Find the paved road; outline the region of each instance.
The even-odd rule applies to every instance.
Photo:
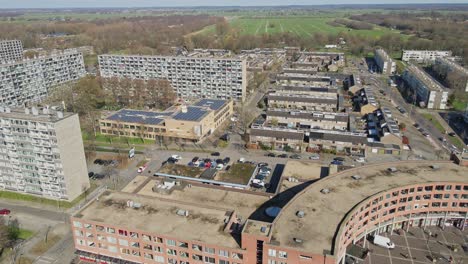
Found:
[[[11,219],[17,218],[21,227],[29,230],[36,231],[40,230],[40,229],[50,225],[54,225],[58,223],[68,221],[68,214],[61,212],[37,208],[29,207],[31,206],[20,205],[12,201],[12,202],[1,200],[0,203],[0,208],[8,208],[11,212]],[[5,215],[4,217],[8,219]]]

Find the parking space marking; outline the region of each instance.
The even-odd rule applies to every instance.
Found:
[[[402,260],[407,261],[408,259],[397,257],[389,257],[390,261],[391,264],[392,262],[392,260],[390,259],[394,258],[396,260]],[[389,256],[380,254],[374,253],[372,254],[370,255],[372,255],[384,257],[385,257],[389,258],[387,257]],[[416,260],[414,260],[414,262],[419,263],[428,263],[426,262]]]
[[[406,236],[406,232],[404,231],[402,232],[404,237],[407,249],[409,256],[410,259],[412,264],[414,264],[414,261],[412,256],[411,249],[410,249],[408,241]]]
[[[441,234],[445,243],[446,247],[448,243],[448,242],[444,234],[444,232],[441,232]],[[452,259],[455,260],[455,258],[452,254],[452,250],[449,249],[449,253]]]
[[[393,264],[392,259],[392,257],[389,249],[387,249],[387,250],[389,257],[390,264]]]

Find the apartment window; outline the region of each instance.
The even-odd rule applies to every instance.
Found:
[[[445,190],[451,190],[452,189],[452,185],[446,185],[445,188]]]
[[[287,258],[287,252],[281,251],[279,251],[279,257],[282,258]]]
[[[177,261],[177,260],[170,258],[168,258],[168,264],[178,264]]]
[[[155,256],[154,259],[156,262],[163,263],[165,262],[165,258],[162,256]]]
[[[154,249],[154,251],[161,253],[163,252],[163,248],[159,246],[155,246]]]
[[[84,226],[86,229],[92,229],[92,225],[90,224],[85,223]]]
[[[202,256],[201,255],[193,254],[192,253],[192,258],[197,261],[202,261]]]
[[[176,241],[175,240],[167,239],[166,242],[167,245],[172,246],[176,246]]]
[[[172,255],[176,256],[177,255],[177,251],[173,249],[167,249],[167,253],[168,255]]]
[[[179,240],[179,245],[177,246],[184,248],[188,248],[188,243],[184,242],[180,242]]]
[[[117,247],[113,246],[108,246],[108,251],[115,253],[117,253]]]
[[[119,239],[119,244],[123,246],[128,246],[129,244],[127,240]]]
[[[272,257],[276,257],[276,250],[274,249],[268,249],[268,256]]]
[[[81,228],[83,227],[81,222],[74,221],[73,223],[74,227]]]
[[[229,264],[229,261],[225,260],[219,260],[219,264]]]
[[[219,256],[228,257],[229,257],[229,252],[224,250],[219,250]]]
[[[423,189],[426,191],[432,191],[433,190],[433,186],[427,186]]]
[[[114,237],[109,236],[108,238],[107,236],[107,240],[109,243],[116,244],[117,243],[117,239]]]
[[[153,237],[153,241],[157,242],[158,243],[163,243],[163,238],[157,237]]]
[[[153,260],[151,259],[153,259],[153,255],[148,253],[144,253],[144,258],[149,259]]]
[[[115,229],[113,228],[107,227],[106,232],[111,234],[115,234]]]
[[[277,264],[276,260],[268,259],[268,264]]]
[[[456,191],[461,190],[461,185],[456,185],[455,190],[458,190]]]
[[[212,263],[212,264],[216,263],[215,260],[215,258],[207,256],[204,257],[204,262],[207,263]]]
[[[202,246],[194,244],[192,244],[192,249],[196,251],[200,251],[201,253],[202,249]]]
[[[204,253],[205,252],[211,254],[215,254],[215,250],[216,249],[212,248],[205,247]]]
[[[76,239],[77,243],[77,244],[82,246],[86,244],[85,243],[84,240],[80,239]]]
[[[189,256],[188,252],[183,251],[179,251],[179,254],[181,257],[188,258]]]
[[[79,230],[75,230],[75,235],[79,237],[83,237],[84,235],[83,231]]]

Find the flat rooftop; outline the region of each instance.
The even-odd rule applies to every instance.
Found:
[[[319,179],[328,175],[329,167],[319,162],[309,161],[303,161],[289,160],[286,165],[283,171],[282,177],[287,180],[287,178],[294,178],[300,181],[306,181],[315,180]]]
[[[75,217],[90,221],[103,223],[131,229],[138,230],[194,241],[200,241],[211,244],[215,244],[233,248],[239,247],[234,238],[230,234],[223,231],[225,224],[225,220],[229,218],[232,212],[231,210],[204,207],[200,205],[195,205],[188,203],[179,203],[176,201],[167,200],[120,192],[116,192],[106,191],[99,199],[92,202],[86,207],[75,215]],[[140,209],[127,206],[127,201],[132,201],[141,205]],[[188,211],[188,216],[182,216],[176,213],[179,209]]]
[[[365,199],[380,192],[397,187],[429,182],[447,182],[445,181],[467,183],[468,168],[461,167],[452,163],[428,161],[413,161],[409,162],[398,162],[365,166],[344,171],[324,178],[312,184],[302,192],[296,195],[292,201],[284,207],[274,222],[272,241],[273,244],[297,249],[303,251],[319,254],[323,254],[323,250],[333,250],[332,246],[333,238],[341,222],[352,208]],[[304,211],[306,216],[299,218],[295,215],[298,210]],[[319,191],[328,187],[332,191],[325,195]],[[398,171],[392,174],[386,170],[390,167],[395,167]],[[294,238],[299,238],[304,241],[300,244],[294,243]],[[352,175],[360,175],[361,179],[357,181],[352,179]],[[439,169],[433,170],[430,165],[439,165]]]
[[[202,99],[197,102],[192,105],[194,106],[198,106],[211,108],[209,109],[216,111],[220,109],[225,105],[226,105],[228,101],[224,100],[214,99]]]
[[[56,122],[74,115],[76,114],[69,112],[58,112],[49,108],[44,114],[44,109],[35,108],[35,110],[32,108],[7,107],[0,107],[0,119],[7,118],[26,120],[44,122]]]
[[[254,194],[234,190],[229,190],[214,188],[210,186],[202,187],[194,185],[190,187],[176,188],[170,193],[165,193],[153,192],[152,188],[160,184],[159,180],[153,178],[149,182],[145,183],[137,193],[149,197],[174,200],[186,203],[186,202],[208,206],[213,206],[227,210],[234,210],[238,216],[245,220],[256,211],[260,207],[270,199],[267,196]],[[129,188],[130,191],[133,188]]]

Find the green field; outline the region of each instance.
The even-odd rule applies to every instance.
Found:
[[[239,30],[241,34],[257,35],[268,34],[275,34],[287,32],[303,37],[313,36],[313,34],[317,32],[327,34],[337,34],[341,32],[352,32],[356,34],[364,36],[377,37],[389,33],[399,33],[386,28],[376,26],[371,30],[357,30],[349,29],[344,26],[337,27],[327,24],[328,21],[332,21],[336,18],[329,16],[324,16],[302,17],[292,16],[290,17],[268,17],[256,18],[248,17],[233,18],[228,20],[231,26],[232,27]],[[216,26],[209,26],[199,33],[207,33],[214,32]]]

